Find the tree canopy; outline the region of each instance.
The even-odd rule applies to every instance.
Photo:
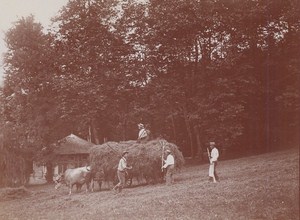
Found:
[[[32,16],[18,20],[6,34],[7,51],[5,55],[5,81],[1,93],[1,111],[2,151],[9,155],[19,156],[27,160],[50,161],[42,149],[50,148],[52,143],[72,133],[88,139],[97,144],[109,140],[116,141],[137,139],[137,124],[142,122],[150,129],[153,137],[163,137],[178,145],[185,156],[198,157],[202,161],[203,153],[209,141],[215,141],[220,149],[224,157],[254,153],[266,152],[299,144],[299,114],[300,36],[299,1],[293,0],[260,1],[248,0],[172,0],[127,1],[115,0],[102,1],[86,0],[70,0],[53,19],[53,28],[46,34],[41,25]],[[0,165],[7,163],[0,158]]]

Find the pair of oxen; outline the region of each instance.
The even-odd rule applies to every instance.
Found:
[[[88,166],[84,166],[86,167],[80,167],[76,168],[68,169],[62,174],[60,174],[54,178],[54,182],[56,183],[55,188],[55,189],[59,189],[64,183],[69,189],[69,195],[71,195],[73,186],[76,185],[77,191],[81,190],[82,186],[86,183],[86,191],[94,191],[94,186],[96,181],[97,182],[99,186],[99,190],[101,191],[102,182],[104,181],[104,172],[90,170],[92,169]],[[129,174],[126,179],[127,179],[127,184],[131,186],[132,180],[132,178],[130,174]]]

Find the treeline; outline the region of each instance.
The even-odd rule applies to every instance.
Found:
[[[153,137],[162,137],[178,145],[185,156],[199,157],[201,159],[209,141],[215,141],[225,157],[265,152],[299,145],[299,109],[300,39],[299,0],[254,1],[256,0],[151,0],[143,2],[132,0],[125,1],[117,0],[98,1],[94,0],[71,0],[53,19],[53,26],[45,33],[42,26],[32,16],[18,20],[6,34],[7,51],[4,57],[5,65],[5,81],[1,93],[1,130],[3,134],[1,151],[22,155],[27,159],[47,162],[47,156],[50,144],[72,133],[85,138],[90,137],[96,145],[106,140],[118,141],[137,139],[137,124],[142,122],[150,129]]]

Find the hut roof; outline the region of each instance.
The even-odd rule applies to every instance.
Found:
[[[70,135],[60,140],[56,143],[56,147],[54,151],[55,154],[61,154],[59,155],[65,154],[63,155],[74,154],[89,154],[89,150],[95,145],[73,134],[70,134]]]

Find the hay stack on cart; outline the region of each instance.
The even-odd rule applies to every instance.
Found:
[[[129,151],[128,161],[128,165],[133,167],[129,174],[131,178],[135,178],[140,183],[144,181],[148,183],[156,183],[162,181],[163,174],[161,169],[162,163],[162,158],[163,148],[165,152],[165,150],[170,149],[175,159],[175,168],[179,169],[183,166],[184,162],[184,157],[175,144],[167,142],[166,141],[157,139],[143,143],[137,143],[136,141],[108,142],[101,145],[97,145],[91,148],[90,153],[90,162],[91,168],[93,172],[101,172],[103,175],[103,180],[107,182],[115,182],[116,178],[116,174],[118,163],[121,157],[123,151]],[[164,153],[164,159],[166,159],[166,155]]]

